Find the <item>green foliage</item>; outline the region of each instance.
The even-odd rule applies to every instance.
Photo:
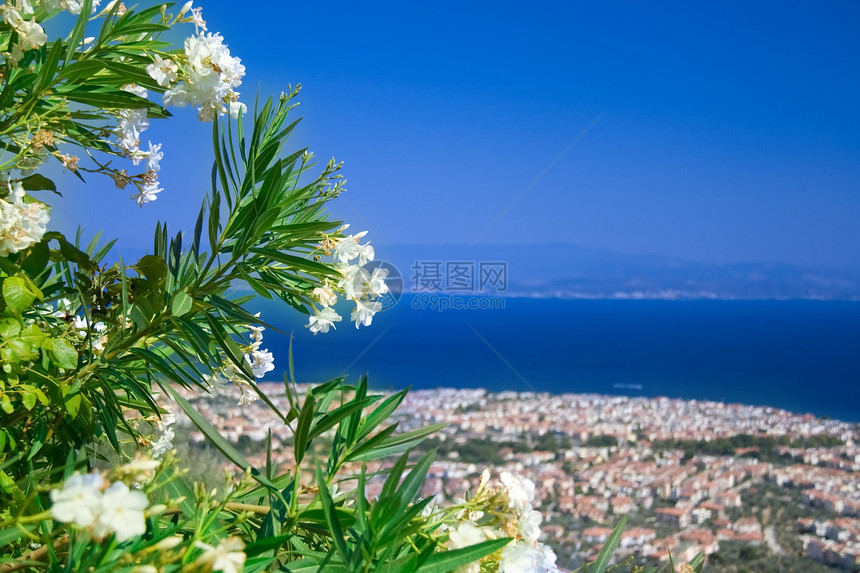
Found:
[[[843,445],[843,441],[834,436],[825,434],[815,435],[804,438],[792,439],[789,435],[773,436],[739,434],[734,436],[717,438],[710,440],[676,440],[672,439],[654,442],[653,448],[658,451],[676,449],[684,452],[684,458],[688,460],[698,455],[733,456],[737,454],[739,450],[745,450],[743,455],[774,463],[784,463],[792,461],[791,455],[782,455],[777,451],[777,447],[787,447],[804,449],[811,448],[825,448]]]
[[[618,440],[615,436],[599,435],[589,436],[584,445],[590,447],[602,448],[611,447],[616,447],[618,444]]]

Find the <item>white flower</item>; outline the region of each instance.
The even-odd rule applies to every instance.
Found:
[[[136,84],[127,84],[123,85],[121,89],[125,91],[136,95],[140,97],[144,98],[148,97],[148,91],[143,87]]]
[[[520,514],[531,509],[531,503],[534,499],[535,486],[532,481],[519,475],[508,472],[502,472],[499,477],[504,486],[510,507],[514,509]]]
[[[105,335],[95,338],[92,342],[92,347],[93,351],[97,354],[101,354],[104,350],[105,346],[108,341],[108,337]]]
[[[251,336],[252,340],[256,343],[261,343],[263,339],[263,335],[262,334],[266,327],[260,326],[255,326],[247,325],[247,327],[251,332]],[[260,314],[258,312],[255,316],[259,318]]]
[[[18,9],[10,4],[0,5],[0,13],[4,22],[11,28],[16,28],[24,21]]]
[[[367,257],[368,252],[366,248],[370,245],[359,246],[359,240],[367,234],[367,230],[362,232],[354,234],[338,240],[333,254],[342,264],[346,264],[353,259],[360,256]],[[369,251],[371,261],[373,257],[372,246]],[[361,264],[365,264],[363,261]]]
[[[229,101],[229,112],[232,119],[238,119],[240,111],[244,116],[247,112],[247,107],[244,103],[236,101]]]
[[[184,81],[179,81],[163,93],[163,102],[165,106],[184,107],[190,103],[190,98],[188,92],[188,83]]]
[[[372,273],[367,282],[367,294],[372,298],[376,298],[390,291],[385,281],[385,278],[389,275],[389,270],[384,268],[378,267]]]
[[[115,469],[115,473],[136,482],[147,482],[152,479],[155,471],[162,463],[156,459],[151,459],[138,453],[134,460]]]
[[[98,537],[103,537],[114,531],[117,541],[122,542],[138,535],[142,535],[146,530],[144,511],[149,504],[146,495],[139,491],[131,491],[123,482],[114,482],[102,495],[98,508],[99,514],[93,528],[94,534]]]
[[[548,547],[542,544],[529,544],[524,542],[508,543],[502,550],[498,573],[557,573],[558,569],[555,565],[556,556]]]
[[[257,394],[249,391],[245,384],[238,384],[240,391],[240,397],[237,405],[247,405],[257,400],[258,398]]]
[[[219,34],[200,34],[185,40],[185,53],[188,63],[178,81],[164,93],[164,104],[182,107],[189,104],[198,108],[198,117],[204,121],[213,121],[217,116],[229,113],[235,115],[246,107],[238,103],[238,94],[235,90],[240,84],[246,70],[239,59],[231,55]],[[198,29],[205,29],[205,24],[200,16],[200,10],[192,10],[192,17]]]
[[[130,109],[128,110],[121,110],[118,114],[120,121],[119,125],[115,132],[118,138],[118,145],[123,152],[130,157],[134,165],[138,165],[143,157],[143,154],[139,153],[140,136],[149,126],[149,121],[147,117],[147,113],[145,109]]]
[[[517,525],[520,534],[526,542],[533,542],[539,539],[541,532],[540,525],[542,521],[542,515],[539,511],[533,510],[529,510],[524,512],[519,516]]]
[[[205,567],[209,571],[219,571],[222,573],[241,573],[246,559],[246,556],[243,550],[245,546],[242,540],[237,537],[231,537],[228,539],[220,542],[218,546],[214,547],[199,541],[195,542],[195,546],[204,550],[203,554],[198,557],[194,562],[200,567]]]
[[[458,524],[456,528],[450,530],[448,545],[449,549],[458,549],[481,543],[487,539],[486,535],[483,529],[477,526],[473,523],[469,521],[465,521]]]
[[[338,322],[342,320],[342,317],[337,314],[333,308],[329,307],[325,307],[321,310],[314,308],[314,315],[309,317],[309,323],[306,325],[315,336],[318,332],[327,333],[330,327],[334,328],[334,322]]]
[[[117,114],[119,121],[119,126],[114,131],[118,139],[118,146],[122,152],[130,157],[134,165],[138,165],[146,153],[139,153],[140,135],[150,126],[145,108],[120,110]],[[135,84],[122,85],[122,90],[144,98],[149,95],[146,89]]]
[[[262,351],[257,350],[249,355],[245,353],[245,358],[250,366],[253,373],[256,378],[261,378],[268,372],[274,370],[273,355],[267,349]]]
[[[4,257],[11,253],[19,252],[40,241],[46,231],[46,227],[49,220],[48,209],[38,202],[28,203],[24,202],[25,193],[20,182],[9,184],[9,195],[6,200],[0,198],[0,256]]]
[[[374,314],[382,309],[382,304],[377,301],[368,301],[356,300],[356,306],[351,315],[351,320],[356,323],[356,328],[363,324],[365,326],[370,326],[373,318]]]
[[[84,3],[80,0],[41,0],[41,6],[49,13],[57,12],[66,10],[75,15],[80,14]],[[92,4],[92,12],[95,13],[96,9],[100,4],[100,0],[94,0]]]
[[[312,293],[319,301],[323,306],[327,307],[334,306],[337,300],[337,295],[327,283],[321,287],[317,287],[313,289]]]
[[[157,55],[155,61],[148,65],[146,68],[147,73],[162,87],[166,87],[176,81],[178,77],[177,73],[178,68],[175,62],[170,59],[163,59]]]
[[[204,376],[204,382],[208,387],[210,392],[214,392],[223,387],[227,384],[227,379],[217,373],[213,373]]]
[[[19,43],[22,50],[26,51],[43,46],[47,41],[47,36],[41,26],[34,20],[22,21],[16,28],[19,38]]]
[[[160,171],[160,167],[159,163],[163,156],[163,152],[160,151],[162,144],[154,144],[150,141],[148,143],[149,149],[146,153],[147,161],[147,170],[151,172],[156,173]]]
[[[175,423],[175,416],[167,412],[157,424],[160,434],[159,438],[152,446],[152,457],[157,460],[173,448],[172,441],[175,437],[175,433],[172,427]]]
[[[373,261],[375,257],[374,247],[372,247],[369,242],[363,245],[359,245],[359,265],[365,265],[369,261]]]
[[[248,382],[246,376],[234,365],[231,363],[222,368],[222,372],[224,377],[233,382],[239,384]]]
[[[102,476],[97,473],[86,474],[74,473],[65,480],[62,490],[51,490],[50,495],[52,503],[51,511],[54,519],[64,523],[74,523],[81,527],[88,527],[96,521],[100,500],[102,495],[100,490],[103,484]]]
[[[137,185],[137,193],[130,195],[130,199],[135,200],[140,208],[146,203],[156,201],[158,193],[164,190],[160,186],[159,188],[157,181],[153,182],[147,183]]]
[[[343,277],[340,281],[338,286],[344,290],[344,294],[347,299],[354,300],[360,299],[364,295],[365,289],[371,277],[367,270],[358,265],[348,265],[340,269]]]

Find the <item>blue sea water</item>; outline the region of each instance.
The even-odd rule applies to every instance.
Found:
[[[772,406],[855,422],[860,421],[860,302],[834,301],[696,301],[505,299],[503,310],[446,310],[416,309],[418,299],[407,295],[394,307],[376,315],[372,327],[357,329],[348,320],[349,306],[338,310],[345,316],[335,331],[313,337],[305,327],[306,318],[267,303],[261,307],[263,318],[286,332],[293,332],[296,373],[299,382],[319,382],[344,373],[354,379],[369,372],[371,385],[378,388],[482,387],[492,391],[506,390],[613,394],[711,400]],[[276,374],[287,368],[287,336],[267,330],[266,344],[276,355]]]

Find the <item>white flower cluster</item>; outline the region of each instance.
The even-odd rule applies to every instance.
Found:
[[[67,11],[74,15],[79,15],[82,9],[84,2],[80,0],[41,0],[40,5],[49,13],[54,13],[62,11]],[[92,5],[92,11],[94,14],[101,1],[102,0],[93,0]]]
[[[17,182],[4,182],[8,189],[8,196],[4,199],[0,198],[0,256],[6,256],[23,250],[40,241],[46,231],[46,226],[50,218],[47,207],[38,202],[25,202],[24,198],[26,194],[21,183]]]
[[[90,529],[94,537],[100,539],[114,532],[118,542],[123,542],[146,531],[144,512],[148,505],[148,500],[145,494],[139,491],[130,490],[125,483],[118,481],[111,484],[106,483],[101,474],[95,472],[88,474],[74,473],[67,478],[61,489],[51,490],[50,497],[52,502],[51,513],[56,521],[75,524],[79,527]]]
[[[34,18],[24,18],[34,15],[33,4],[39,5],[51,15],[61,11],[67,11],[76,15],[80,14],[83,4],[82,0],[44,0],[32,2],[27,0],[6,1],[0,8],[0,15],[5,23],[13,29],[17,36],[17,41],[11,44],[10,51],[2,54],[13,66],[17,66],[28,50],[39,48],[47,43],[47,36],[43,28]],[[100,0],[93,0],[93,13],[100,4]]]
[[[33,16],[34,12],[32,4],[29,0],[17,0],[7,2],[0,6],[0,14],[4,22],[14,30],[18,40],[11,44],[9,52],[2,54],[15,67],[24,56],[25,52],[43,46],[47,41],[47,36],[40,24],[33,18],[25,19],[25,16]]]
[[[174,415],[167,413],[160,418],[156,425],[159,432],[159,437],[152,445],[152,457],[159,460],[162,456],[173,448],[172,441],[176,435],[173,429],[176,420]]]
[[[205,377],[205,381],[212,392],[216,392],[229,381],[234,383],[240,390],[239,405],[246,405],[258,398],[250,380],[237,368],[231,363],[225,363],[219,370]],[[255,378],[263,378],[267,372],[274,370],[274,361],[273,354],[266,349],[260,350],[263,339],[262,332],[266,329],[261,326],[246,326],[251,333],[251,343],[244,348],[245,352],[244,358]]]
[[[342,276],[335,288],[343,294],[345,298],[356,303],[351,315],[351,320],[355,322],[357,328],[361,325],[370,326],[374,315],[382,309],[382,304],[376,299],[389,291],[385,280],[389,271],[383,268],[377,268],[370,272],[364,267],[369,261],[373,261],[375,256],[374,248],[368,242],[360,245],[360,241],[368,232],[365,231],[342,238],[327,238],[321,245],[326,254],[334,257],[338,269]],[[322,306],[322,310],[313,307],[314,312],[306,326],[314,335],[319,332],[327,333],[330,327],[334,329],[334,323],[342,320],[333,307],[338,299],[335,290],[327,281],[321,287],[314,288],[312,292]],[[350,264],[356,257],[359,264]]]
[[[147,68],[148,74],[161,86],[166,88],[163,98],[164,105],[180,107],[191,105],[198,109],[198,117],[201,121],[210,122],[227,113],[236,118],[240,112],[245,113],[248,107],[238,101],[240,93],[234,90],[241,84],[245,71],[240,58],[231,55],[220,34],[207,33],[199,8],[191,11],[193,21],[197,29],[196,35],[186,39],[184,45],[184,54],[179,56],[175,60],[158,57]],[[187,2],[180,13],[180,17],[191,9],[192,2]]]
[[[486,563],[496,563],[498,573],[558,573],[555,555],[551,548],[539,541],[542,516],[533,506],[535,487],[533,482],[516,474],[505,472],[500,473],[501,488],[486,489],[489,478],[489,470],[484,471],[475,499],[479,499],[486,495],[490,505],[501,504],[492,514],[499,519],[485,517],[485,512],[477,510],[460,512],[461,521],[448,529],[448,549],[456,549],[466,547],[491,539],[510,537],[515,539],[503,548],[500,553]],[[478,573],[481,569],[482,562],[475,562],[461,569],[461,573]]]
[[[119,124],[114,132],[118,138],[117,146],[123,155],[129,157],[135,166],[146,160],[146,170],[141,176],[134,178],[126,177],[124,170],[116,181],[118,187],[123,188],[130,180],[134,183],[138,192],[130,196],[139,206],[156,200],[158,195],[163,189],[159,186],[158,174],[162,157],[161,144],[148,143],[148,151],[140,150],[140,136],[149,126],[146,108],[120,110],[117,114]],[[148,90],[139,86],[132,84],[123,86],[123,90],[144,98],[148,98]]]

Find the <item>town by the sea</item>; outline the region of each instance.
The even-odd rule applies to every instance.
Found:
[[[800,414],[807,413],[860,423],[860,302],[807,300],[596,300],[519,298],[460,298],[447,295],[408,294],[373,318],[373,327],[357,329],[349,319],[349,306],[337,307],[344,320],[332,331],[314,336],[304,327],[307,318],[260,299],[252,303],[263,319],[284,332],[267,332],[267,344],[276,357],[276,374],[287,370],[288,336],[292,331],[296,378],[301,382],[320,382],[342,374],[354,379],[367,372],[372,386],[382,389],[451,387],[523,392],[582,393],[692,399],[772,406]]]

